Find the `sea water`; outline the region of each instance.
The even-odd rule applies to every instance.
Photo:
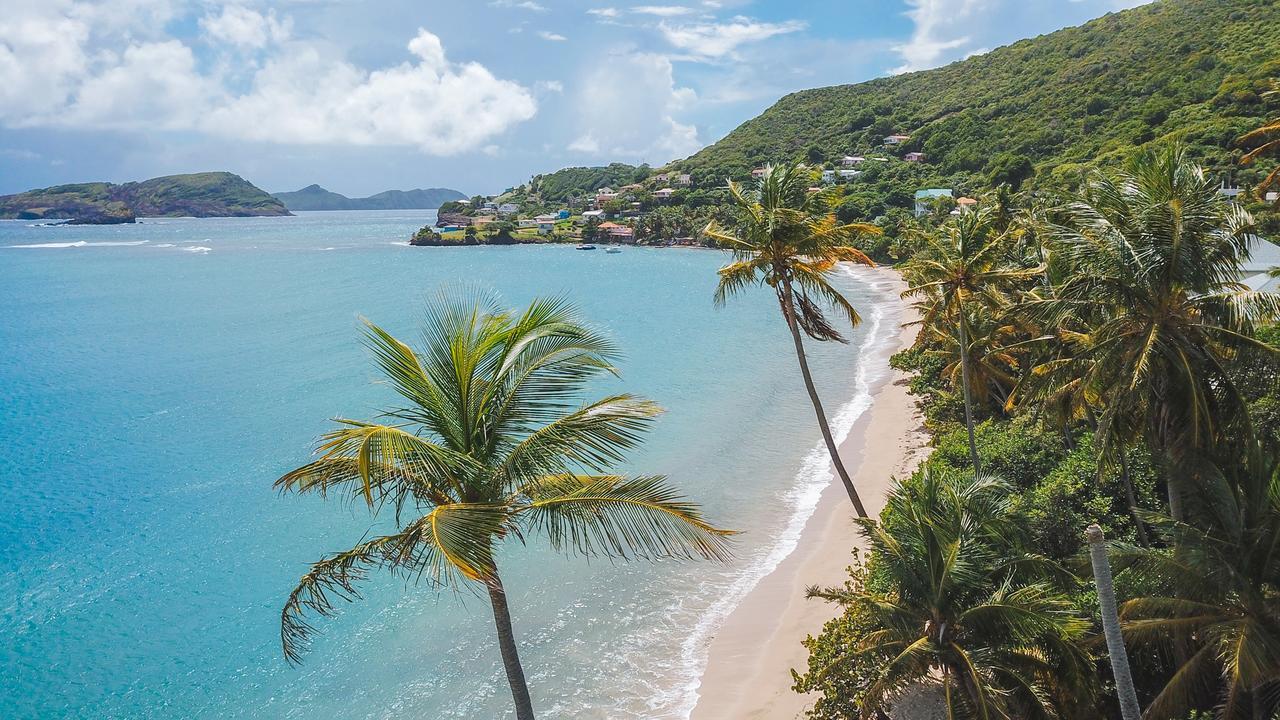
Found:
[[[506,543],[499,558],[535,706],[547,718],[684,718],[692,709],[711,634],[747,591],[791,550],[830,473],[788,336],[771,293],[757,288],[717,310],[710,299],[725,254],[711,250],[627,248],[617,255],[562,246],[415,248],[405,240],[435,216],[430,211],[316,212],[281,218],[147,220],[139,225],[52,227],[21,221],[0,222],[0,718],[501,718],[513,715],[486,601],[473,593],[440,592],[376,574],[338,618],[316,622],[323,632],[300,668],[280,657],[280,606],[307,564],[389,526],[359,506],[275,494],[270,484],[282,473],[303,463],[331,417],[370,418],[397,403],[357,340],[361,315],[411,339],[424,297],[460,283],[491,288],[510,306],[544,295],[565,295],[624,348],[620,379],[596,383],[593,393],[631,391],[659,401],[667,411],[625,470],[668,475],[720,525],[740,530],[733,562],[626,563],[559,557],[537,540]],[[864,410],[897,322],[888,288],[869,274],[850,272],[838,280],[865,317],[847,345],[808,343],[811,362],[838,435]]]

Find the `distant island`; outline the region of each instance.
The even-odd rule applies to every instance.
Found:
[[[291,214],[283,203],[239,176],[228,172],[207,172],[159,177],[143,181],[118,184],[99,182],[61,185],[0,197],[0,219],[65,220],[70,224],[114,224],[135,222],[138,217],[220,217],[283,216]]]
[[[361,198],[351,198],[325,189],[317,184],[313,184],[297,191],[274,193],[274,197],[283,203],[289,210],[300,211],[434,209],[448,202],[467,198],[464,194],[456,190],[445,188],[429,188],[404,191],[390,190]]]

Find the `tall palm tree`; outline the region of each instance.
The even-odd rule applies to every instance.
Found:
[[[1080,645],[1089,623],[1075,612],[1070,598],[1044,580],[1057,571],[1026,552],[1026,540],[1013,507],[1014,491],[1006,484],[990,477],[926,471],[896,486],[888,497],[884,523],[860,520],[869,549],[867,570],[842,588],[809,591],[810,595],[839,603],[861,618],[857,621],[872,629],[840,649],[828,671],[855,678],[863,718],[886,716],[897,697],[909,686],[941,682],[951,718],[994,720],[1073,717],[1078,709],[1093,710],[1090,660]]]
[[[1280,458],[1252,459],[1240,464],[1222,484],[1233,490],[1206,507],[1212,517],[1209,530],[1161,517],[1154,521],[1167,542],[1177,548],[1176,552],[1131,548],[1117,557],[1120,564],[1136,575],[1135,585],[1152,591],[1122,604],[1120,614],[1126,639],[1132,645],[1158,648],[1178,661],[1164,688],[1147,708],[1145,718],[1185,717],[1189,709],[1211,710],[1219,720],[1268,720],[1280,710],[1280,552]]]
[[[1104,635],[1115,682],[1123,720],[1140,720],[1140,709],[1119,621],[1112,574],[1103,532],[1099,525],[1091,524],[1086,530],[1091,562],[1097,590]]]
[[[957,335],[936,326],[925,328],[926,355],[939,356],[947,360],[941,374],[953,388],[960,388],[965,383],[963,368],[967,361],[969,369],[970,396],[986,397],[992,405],[1003,406],[1017,383],[1020,363],[1018,346],[1023,339],[1014,319],[997,317],[992,310],[977,305],[963,310],[967,318],[967,346],[962,348]]]
[[[906,274],[910,287],[902,296],[918,298],[916,306],[921,312],[921,324],[941,335],[954,334],[960,348],[970,348],[970,315],[975,304],[990,309],[1003,308],[1007,303],[1007,292],[1013,284],[1039,273],[1041,269],[1009,265],[1005,259],[1008,235],[995,229],[995,211],[988,206],[963,213],[949,220],[935,233],[925,234],[925,249],[909,263]],[[960,354],[961,382],[971,461],[975,474],[982,472],[976,446],[972,390],[973,384],[970,352]]]
[[[821,304],[830,305],[852,328],[861,321],[853,305],[828,281],[838,262],[850,262],[870,266],[875,265],[865,253],[850,245],[859,235],[880,234],[879,227],[863,223],[839,224],[832,209],[840,191],[833,186],[818,192],[808,192],[815,174],[804,165],[768,166],[754,189],[748,189],[731,180],[727,187],[740,216],[736,231],[729,231],[713,220],[703,232],[708,238],[732,251],[735,261],[720,269],[715,298],[717,306],[748,287],[764,284],[773,289],[790,332],[804,382],[816,414],[819,427],[834,466],[856,510],[861,518],[868,515],[842,462],[806,358],[801,333],[817,341],[847,342],[825,314]]]
[[[1107,400],[1097,429],[1106,444],[1127,417],[1142,416],[1145,436],[1153,456],[1165,464],[1171,512],[1182,519],[1182,497],[1194,483],[1184,469],[1230,428],[1248,434],[1247,412],[1224,366],[1242,347],[1267,347],[1249,337],[1255,326],[1280,312],[1280,297],[1249,291],[1235,280],[1254,240],[1252,219],[1243,209],[1222,199],[1214,183],[1176,147],[1137,156],[1121,173],[1093,178],[1080,198],[1063,208],[1063,219],[1051,227],[1056,253],[1071,265],[1072,273],[1045,302],[1048,327],[1067,315],[1089,318],[1089,362],[1082,364],[1089,393]]]
[[[315,630],[306,614],[332,615],[337,601],[359,597],[358,584],[373,568],[384,569],[410,580],[424,578],[434,585],[485,591],[490,599],[503,661],[519,720],[531,720],[534,715],[498,564],[497,549],[503,540],[544,534],[554,549],[576,554],[628,558],[692,557],[725,558],[728,532],[714,527],[662,477],[622,477],[609,469],[639,442],[660,408],[651,402],[625,393],[583,403],[583,385],[599,374],[613,372],[614,345],[578,321],[575,310],[560,299],[537,300],[521,313],[502,310],[490,296],[458,301],[443,296],[428,304],[421,348],[415,349],[369,322],[364,338],[387,382],[402,396],[403,406],[386,412],[382,423],[341,419],[318,445],[319,459],[283,475],[275,484],[281,490],[362,499],[372,511],[392,510],[397,532],[367,540],[315,563],[290,594],[280,615],[283,652],[288,661],[299,662]]]

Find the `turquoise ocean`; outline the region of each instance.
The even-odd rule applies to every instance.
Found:
[[[669,475],[719,523],[742,531],[732,563],[623,563],[560,557],[538,542],[508,545],[500,559],[536,707],[545,718],[684,718],[692,709],[709,638],[745,593],[792,549],[830,474],[787,335],[770,292],[757,290],[719,310],[710,300],[724,253],[698,249],[575,250],[572,246],[412,248],[405,238],[435,217],[433,211],[315,212],[286,218],[158,219],[122,227],[48,227],[25,221],[0,222],[0,718],[503,718],[513,715],[487,606],[481,599],[374,576],[363,599],[320,624],[323,632],[301,667],[289,667],[279,654],[279,608],[307,564],[387,526],[361,508],[276,494],[270,485],[281,473],[304,462],[332,416],[371,418],[397,400],[378,380],[357,335],[360,315],[411,338],[424,297],[462,282],[492,288],[510,306],[547,294],[565,294],[623,346],[622,379],[599,383],[597,394],[623,389],[648,396],[668,409],[627,470]],[[865,317],[846,345],[809,343],[814,369],[837,432],[845,434],[869,404],[867,390],[881,376],[898,321],[890,287],[877,275],[849,271],[840,281]]]

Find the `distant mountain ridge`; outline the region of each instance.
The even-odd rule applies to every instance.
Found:
[[[237,175],[229,172],[205,172],[158,177],[143,181],[118,184],[99,182],[61,185],[0,197],[0,218],[39,219],[63,219],[78,224],[110,224],[134,222],[137,217],[234,217],[291,215],[281,202]]]
[[[296,191],[276,193],[272,195],[291,210],[309,211],[324,210],[436,209],[448,201],[466,199],[466,195],[456,190],[445,188],[432,188],[408,190],[390,190],[362,198],[351,198],[325,189],[316,183]]]

